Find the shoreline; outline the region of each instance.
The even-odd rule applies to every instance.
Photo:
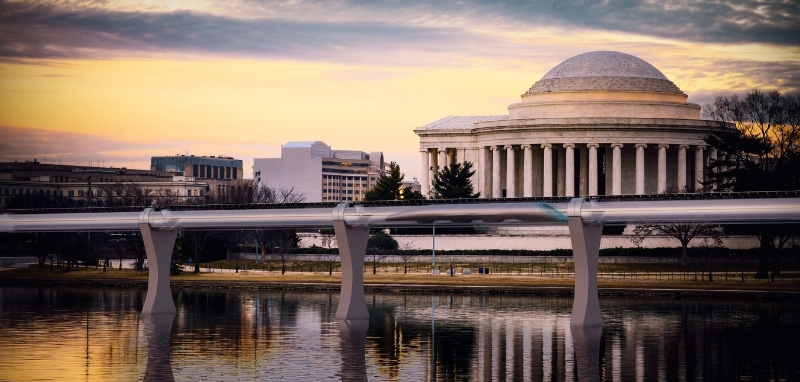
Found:
[[[396,282],[376,277],[365,277],[365,293],[453,294],[476,295],[562,296],[570,298],[573,294],[573,278],[545,279],[524,276],[496,277],[492,279],[471,279],[466,281],[493,281],[495,285],[476,285],[454,279],[446,280],[431,280],[431,276],[417,276]],[[737,288],[731,282],[696,282],[692,285],[653,281],[649,282],[633,281],[626,283],[600,281],[597,294],[601,297],[654,297],[678,299],[683,297],[761,300],[778,300],[785,298],[797,301],[800,294],[798,286],[791,283],[746,283]],[[268,279],[233,280],[229,277],[209,277],[203,280],[191,279],[211,275],[202,274],[173,277],[170,282],[172,290],[229,290],[338,292],[340,288],[339,277],[324,275],[286,275],[287,280]],[[28,275],[10,276],[6,270],[0,278],[0,287],[10,287],[62,286],[84,288],[128,288],[147,289],[147,273],[136,274],[131,277],[78,277],[87,275],[78,275],[67,273],[35,277]],[[330,281],[318,279],[332,277]],[[306,276],[304,281],[297,276]]]

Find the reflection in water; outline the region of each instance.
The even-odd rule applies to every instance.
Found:
[[[794,301],[773,302],[694,299],[638,299],[608,298],[601,300],[604,326],[594,330],[569,328],[571,298],[491,295],[368,294],[369,321],[339,323],[335,318],[337,295],[330,293],[185,290],[174,293],[177,309],[174,318],[139,315],[144,291],[55,288],[0,288],[0,380],[175,380],[179,381],[230,380],[531,380],[682,381],[755,379],[800,380],[800,342],[800,306]]]
[[[175,314],[143,314],[142,317],[144,324],[147,340],[147,364],[144,379],[145,382],[165,381],[174,381],[174,379],[171,362],[170,335]]]
[[[365,319],[359,319],[357,320],[338,320],[338,325],[341,337],[341,355],[342,359],[341,370],[342,381],[368,381],[367,375],[365,349],[369,321]]]
[[[601,360],[600,356],[601,348],[601,335],[602,331],[600,327],[593,327],[581,328],[571,327],[570,330],[574,343],[575,359],[578,381],[600,381],[602,376],[601,371]]]

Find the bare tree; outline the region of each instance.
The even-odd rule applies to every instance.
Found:
[[[200,272],[200,265],[201,255],[204,250],[204,248],[209,237],[209,231],[181,231],[181,237],[184,242],[190,249],[192,253],[194,262],[194,273],[196,274]]]
[[[337,244],[334,230],[327,229],[323,229],[319,231],[322,246],[328,250],[324,255],[329,265],[329,275],[332,275],[332,264],[339,256],[338,252],[336,253],[332,252],[332,248],[337,247]]]
[[[305,200],[305,194],[295,191],[295,188],[276,190],[265,185],[261,184],[256,186],[252,195],[252,203],[273,204],[299,203]],[[265,263],[267,250],[275,244],[275,231],[260,228],[254,230],[254,235],[258,243],[260,254],[260,261]]]
[[[701,238],[712,241],[718,245],[722,245],[722,240],[723,234],[721,229],[707,224],[699,223],[674,223],[676,224],[654,225],[638,225],[634,230],[634,235],[631,240],[636,246],[640,246],[645,239],[652,236],[666,236],[675,238],[680,242],[682,251],[682,264],[685,266],[688,262],[688,246],[691,241],[696,238]]]
[[[398,250],[398,243],[389,235],[382,231],[378,231],[370,236],[368,240],[366,255],[366,259],[372,262],[373,274],[376,274],[377,263],[388,257],[391,252]]]
[[[400,250],[398,253],[404,263],[404,274],[407,274],[407,262],[414,257],[418,255],[416,249],[416,243],[412,241],[400,244]]]
[[[297,248],[299,240],[295,230],[275,230],[271,231],[267,231],[267,241],[266,241],[273,251],[273,258],[281,261],[281,275],[285,274],[286,268],[286,263],[294,256],[293,249]]]
[[[238,248],[248,234],[248,231],[242,230],[221,230],[214,233],[222,242],[226,250],[226,261],[233,259],[237,262],[235,266],[237,274],[239,269],[238,266],[239,255]]]

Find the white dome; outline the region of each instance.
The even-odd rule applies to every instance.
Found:
[[[566,91],[639,91],[683,94],[677,86],[652,65],[637,57],[624,53],[608,51],[598,51],[581,54],[568,59],[553,68],[538,81],[528,90],[527,94],[544,93]]]

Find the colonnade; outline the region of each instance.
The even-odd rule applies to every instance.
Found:
[[[469,159],[459,158],[457,154],[478,151],[474,158],[476,174],[472,179],[476,189],[486,198],[543,197],[563,196],[568,197],[594,195],[649,194],[666,192],[670,189],[693,191],[699,191],[702,187],[705,168],[709,161],[718,159],[716,149],[707,147],[703,144],[629,143],[612,142],[608,143],[545,143],[530,143],[489,145],[471,149],[453,148],[420,149],[422,170],[420,182],[424,194],[429,189],[436,172],[444,165]]]

